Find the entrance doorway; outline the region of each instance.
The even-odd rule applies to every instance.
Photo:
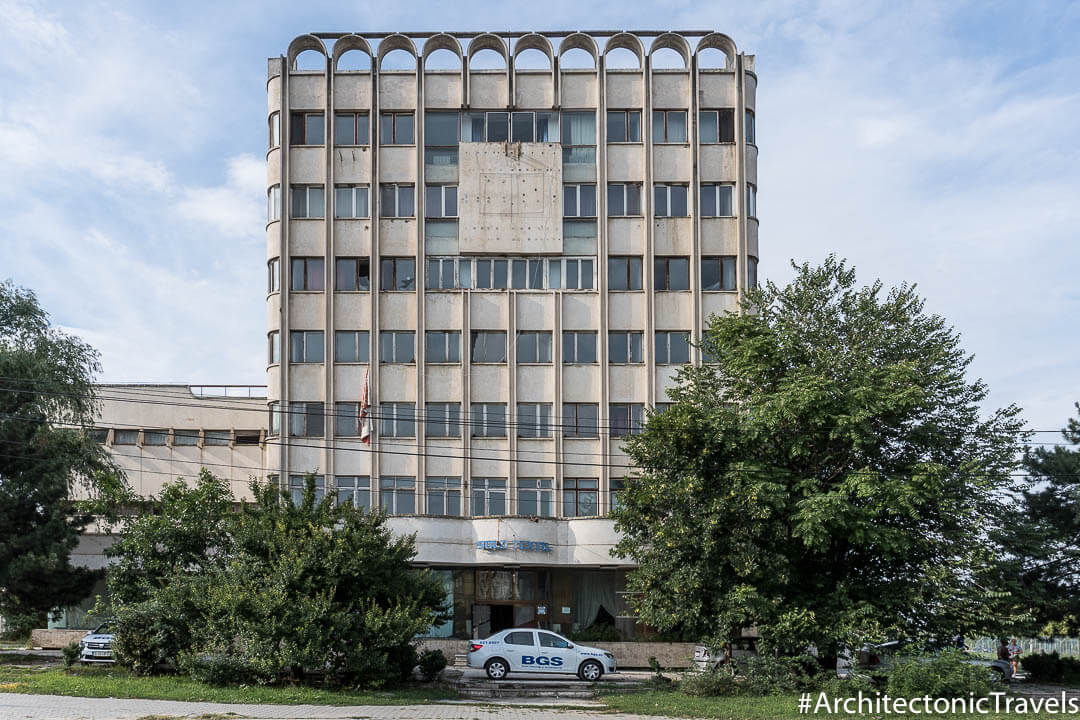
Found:
[[[515,627],[514,616],[514,606],[510,604],[474,604],[473,609],[473,625],[475,637],[482,639],[500,631]]]

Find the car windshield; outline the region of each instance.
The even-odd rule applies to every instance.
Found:
[[[103,623],[93,630],[93,634],[109,634],[113,633],[113,625],[111,621]]]

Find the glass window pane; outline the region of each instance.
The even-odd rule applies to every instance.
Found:
[[[638,257],[631,257],[629,260],[629,290],[639,290],[643,289],[642,280],[642,258]]]
[[[458,145],[458,113],[436,112],[427,112],[424,119],[425,129],[425,146],[447,146]]]
[[[609,216],[622,216],[626,214],[624,205],[625,185],[608,185],[608,212]]]
[[[379,335],[380,347],[380,362],[386,363],[390,363],[394,362],[394,333],[385,332]]]
[[[700,198],[700,214],[705,217],[717,216],[716,207],[717,186],[713,185],[701,185]]]
[[[535,114],[536,120],[536,142],[559,142],[559,126],[557,113],[547,112],[538,112]]]
[[[734,112],[732,109],[718,110],[718,130],[719,142],[734,142]]]
[[[687,132],[686,111],[667,111],[667,142],[672,143],[682,143],[687,141]]]
[[[664,217],[669,215],[668,210],[668,186],[662,185],[657,185],[654,189],[654,212],[657,217]]]
[[[507,260],[497,260],[493,261],[493,271],[494,277],[492,286],[497,289],[507,289]]]
[[[380,211],[383,216],[389,217],[393,217],[397,215],[397,204],[396,200],[397,196],[396,189],[394,185],[385,184],[380,187]]]
[[[357,289],[356,284],[357,277],[356,270],[356,259],[336,259],[335,289],[339,291],[354,291]]]
[[[349,114],[336,113],[335,116],[335,144],[340,145],[350,145],[355,144],[355,115]]]
[[[628,140],[631,142],[641,142],[641,116],[640,111],[628,111]]]
[[[539,259],[530,259],[528,262],[528,289],[543,289],[543,261]]]
[[[722,257],[722,289],[727,290],[736,290],[736,257]]]
[[[509,132],[509,113],[502,112],[502,113],[489,112],[487,115],[487,142],[504,142],[508,140]]]
[[[413,115],[410,113],[407,114],[404,113],[395,115],[395,133],[394,142],[397,144],[411,144],[414,142],[413,137]]]
[[[718,193],[717,214],[721,216],[734,216],[733,203],[733,187],[730,185],[722,185],[718,187]]]
[[[631,216],[636,216],[641,215],[640,194],[641,186],[634,184],[626,186],[626,215]]]
[[[654,143],[663,143],[665,140],[665,112],[654,110],[652,114],[652,134]]]
[[[369,132],[368,113],[357,114],[356,121],[356,144],[365,145],[369,143]]]
[[[442,261],[441,266],[441,273],[440,286],[444,288],[454,288],[455,272],[454,261],[453,259],[447,258]]]
[[[626,111],[608,111],[606,128],[608,142],[626,142]]]
[[[701,143],[718,143],[718,138],[717,113],[714,111],[701,111],[699,114],[699,130]]]
[[[551,289],[559,289],[562,287],[561,282],[562,261],[555,259],[547,261],[548,275],[548,283],[547,287]]]
[[[398,258],[396,261],[396,289],[401,290],[415,290],[415,260],[411,259]]]
[[[413,333],[409,332],[395,333],[395,357],[398,362],[413,362]]]
[[[643,362],[643,352],[642,348],[643,342],[643,333],[639,332],[630,333],[630,362],[635,363],[639,363]]]
[[[563,200],[564,204],[564,216],[570,217],[574,217],[578,216],[577,191],[577,186],[567,185],[564,188],[564,196]]]
[[[595,191],[596,189],[594,185],[582,185],[580,188],[580,216],[585,217],[596,217],[596,198]]]
[[[719,262],[717,258],[702,258],[702,291],[713,291],[720,290],[720,273]]]
[[[527,268],[527,264],[525,260],[519,259],[512,260],[511,287],[515,289],[520,289],[525,288],[526,284]]]
[[[457,217],[457,186],[444,186],[444,217]]]
[[[425,216],[434,218],[443,217],[441,186],[432,186],[430,185],[425,188]]]
[[[472,261],[468,258],[459,258],[458,265],[458,287],[463,288],[471,288],[471,273]]]
[[[689,259],[685,257],[675,257],[669,259],[670,285],[668,289],[673,290],[689,290]]]
[[[581,289],[592,289],[594,276],[593,267],[593,261],[590,259],[584,259],[580,261],[581,265]]]
[[[309,113],[305,117],[305,144],[319,145],[324,144],[324,118],[322,114]]]
[[[610,290],[627,290],[627,277],[626,273],[627,267],[626,258],[609,257],[608,264],[608,286]]]
[[[566,260],[566,289],[577,289],[579,286],[578,279],[579,261],[575,260]]]
[[[530,112],[515,112],[512,116],[512,135],[511,140],[515,142],[534,142],[534,114]]]
[[[673,364],[683,364],[689,362],[690,356],[688,338],[685,333],[670,333],[669,337],[670,349],[669,363]]]
[[[413,217],[414,213],[414,187],[409,185],[398,186],[398,217]]]
[[[674,217],[684,217],[688,215],[687,191],[687,186],[674,185],[670,187],[670,215]]]
[[[393,113],[384,113],[381,115],[380,136],[380,144],[393,144]]]

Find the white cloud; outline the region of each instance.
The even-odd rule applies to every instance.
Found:
[[[203,224],[225,238],[260,238],[262,225],[265,221],[266,168],[265,161],[249,155],[234,156],[228,160],[226,182],[222,185],[211,187],[190,187],[182,190],[177,206],[177,211],[189,220]]]

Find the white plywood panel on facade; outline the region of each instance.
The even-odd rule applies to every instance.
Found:
[[[517,387],[516,389],[518,402],[539,403],[551,403],[554,398],[554,376],[552,365],[519,365],[516,370]]]
[[[606,82],[606,104],[609,109],[628,109],[639,110],[644,106],[643,91],[643,77],[641,72],[635,71],[616,71],[607,71]]]
[[[429,364],[425,364],[425,397],[427,402],[461,402],[463,393],[462,370],[459,364]],[[468,408],[462,408],[463,418]]]
[[[416,292],[385,292],[380,295],[379,310],[380,329],[387,330],[414,330],[416,323]]]
[[[702,294],[702,303],[703,319],[707,322],[709,317],[713,314],[721,315],[738,312],[738,296],[736,292],[710,292]]]
[[[312,146],[308,147],[290,147],[289,168],[289,182],[293,184],[310,184],[323,185],[325,181],[325,149],[321,146]],[[284,191],[282,197],[283,203],[282,212],[287,212],[288,205],[287,200],[288,193]]]
[[[371,470],[371,455],[370,446],[356,440],[347,440],[338,438],[335,442],[337,448],[334,454],[335,474],[339,476],[344,475],[370,476]]]
[[[334,220],[334,240],[335,254],[342,257],[353,256],[370,256],[371,236],[371,221],[367,219],[361,220]]]
[[[654,251],[656,255],[689,255],[691,251],[692,241],[691,231],[692,227],[692,219],[685,217],[678,218],[658,218],[654,220]]]
[[[386,146],[379,149],[379,177],[381,183],[414,183],[416,176],[416,147],[410,145]]]
[[[462,101],[462,80],[460,70],[451,72],[426,72],[424,79],[424,101],[425,107],[435,109],[455,109],[461,107]]]
[[[553,327],[554,313],[554,298],[553,294],[527,293],[518,293],[516,304],[516,326],[518,330],[549,330]]]
[[[689,331],[693,326],[693,294],[688,291],[656,293],[654,299],[655,327],[656,331],[669,330],[676,330]]]
[[[684,71],[658,70],[653,72],[652,85],[652,95],[653,107],[659,109],[687,109],[689,98],[689,74]]]
[[[378,394],[380,402],[415,402],[417,387],[417,377],[415,364],[380,364],[378,368]]]
[[[290,245],[289,252],[291,256],[323,256],[325,248],[325,226],[323,220],[292,220],[290,226]]]
[[[508,313],[507,304],[508,300],[506,292],[471,292],[470,322],[473,329],[506,329]]]
[[[459,330],[462,326],[462,306],[464,298],[462,293],[454,292],[426,292],[425,297],[425,325],[428,330]]]
[[[289,366],[289,392],[293,401],[321,401],[325,398],[323,375],[324,366],[320,363],[294,363]]]
[[[368,376],[369,365],[363,364],[339,364],[334,364],[334,388],[335,402],[358,402],[363,398],[364,384]]]
[[[608,182],[614,183],[625,182],[631,182],[642,183],[644,178],[644,152],[643,145],[636,143],[607,144],[607,164]]]
[[[642,217],[630,217],[628,218],[612,218],[608,220],[608,248],[609,254],[630,254],[639,255],[644,253],[644,232],[645,222]]]
[[[492,109],[505,108],[508,100],[507,81],[505,71],[480,71],[470,71],[470,91],[469,104],[472,108],[483,109]]]
[[[326,76],[322,73],[290,73],[288,85],[289,91],[289,106],[291,110],[323,110],[326,105]]]
[[[396,439],[385,438],[376,440],[377,448],[379,452],[380,476],[402,476],[415,477],[417,473],[418,459],[415,441],[408,439]]]
[[[289,327],[299,329],[319,329],[324,326],[325,302],[324,294],[319,292],[295,292],[290,293],[289,311],[290,317]],[[286,338],[282,338],[282,350],[285,351],[288,347]]]
[[[417,225],[416,220],[412,218],[384,218],[379,221],[380,225],[379,246],[381,256],[412,256],[416,254],[416,247]],[[422,273],[417,272],[417,278],[422,277]]]
[[[701,71],[699,79],[699,88],[700,94],[699,107],[703,109],[727,108],[736,107],[736,85],[734,73],[718,71]]]
[[[738,219],[733,217],[726,218],[702,218],[701,223],[701,251],[703,255],[735,255],[738,251]]]
[[[645,324],[646,309],[645,294],[641,292],[610,292],[608,298],[609,330],[644,330]]]
[[[368,330],[370,325],[370,311],[371,297],[369,292],[360,291],[356,292],[334,292],[334,320],[336,329],[345,330]]]
[[[564,365],[562,369],[563,388],[562,389],[564,402],[598,402],[600,398],[600,369],[598,365]]]
[[[370,73],[348,72],[350,73],[336,73],[334,77],[334,106],[336,110],[364,110],[370,108],[371,82]]]
[[[304,474],[311,473],[320,474],[325,470],[323,448],[307,444],[308,441],[298,438],[291,438],[289,442],[289,464],[290,469],[289,474]],[[323,443],[322,438],[314,440],[314,442]]]
[[[470,389],[472,402],[507,402],[508,396],[508,370],[506,364],[475,364],[470,366]]]
[[[736,182],[736,146],[733,142],[724,144],[709,144],[700,146],[700,174],[701,182]]]
[[[667,394],[666,389],[677,387],[676,375],[680,366],[674,365],[667,365],[655,367],[655,395],[654,402],[666,403],[671,401]]]
[[[563,297],[563,308],[562,327],[566,330],[593,330],[599,327],[600,314],[599,309],[600,305],[598,293],[582,293],[566,293]]]
[[[415,109],[417,95],[416,88],[416,74],[412,71],[383,71],[379,76],[379,106],[381,111],[396,110],[406,110]]]
[[[609,367],[609,398],[611,402],[646,402],[647,368],[643,363],[634,365],[613,365]]]
[[[335,182],[341,184],[370,184],[371,174],[371,155],[369,146],[337,147],[333,152]]]
[[[597,80],[595,71],[580,71],[568,70],[562,72],[560,81],[561,99],[561,106],[566,110],[595,108],[597,104]]]
[[[554,104],[554,96],[552,76],[550,71],[517,71],[515,79],[515,107],[522,109],[532,109],[539,110],[552,108]]]
[[[688,144],[659,144],[654,146],[653,165],[653,173],[654,181],[660,183],[690,183],[693,169],[691,152]]]
[[[462,143],[459,148],[460,183],[458,191],[461,253],[521,254],[526,253],[562,254],[562,162],[561,145],[553,143]]]

